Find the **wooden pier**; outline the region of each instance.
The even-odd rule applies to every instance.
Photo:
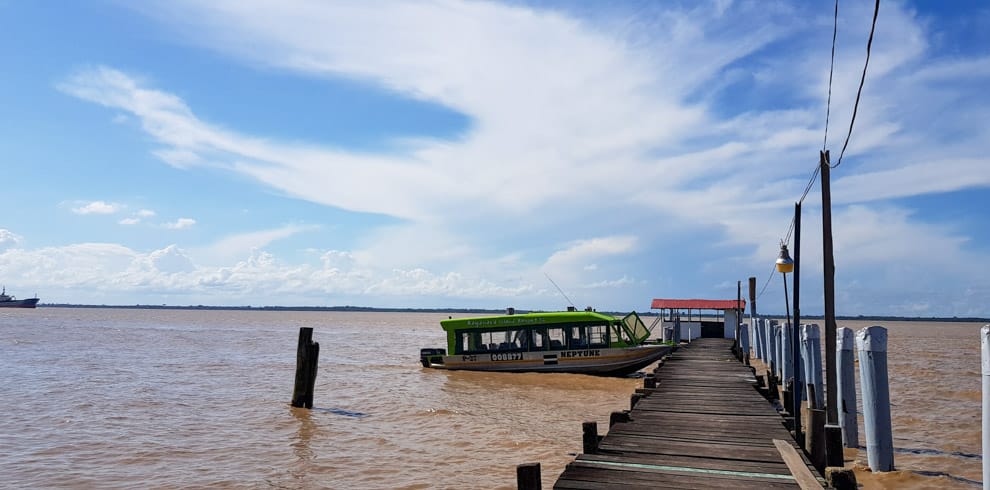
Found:
[[[629,421],[616,423],[591,451],[587,449],[568,465],[555,484],[554,489],[605,489],[628,490],[665,488],[710,489],[823,488],[825,481],[815,471],[784,425],[784,420],[767,399],[756,388],[757,381],[752,369],[739,362],[732,354],[732,339],[702,338],[678,349],[655,372],[656,388],[640,390],[647,395],[638,400],[628,415]]]

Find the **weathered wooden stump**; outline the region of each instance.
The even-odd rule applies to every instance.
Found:
[[[542,486],[541,477],[541,470],[540,463],[529,463],[517,465],[517,490],[541,490]]]
[[[313,328],[301,326],[297,350],[297,365],[293,395],[291,403],[292,407],[302,407],[311,409],[313,405],[314,390],[318,364],[319,350],[319,344],[312,341]]]

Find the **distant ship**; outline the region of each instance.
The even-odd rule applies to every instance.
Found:
[[[0,308],[6,307],[23,308],[35,308],[39,300],[37,297],[33,298],[18,300],[13,296],[6,294],[4,286],[3,289],[0,293]]]

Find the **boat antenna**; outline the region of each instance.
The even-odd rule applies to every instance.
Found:
[[[567,296],[562,290],[545,271],[544,274],[549,281],[553,284],[558,291],[568,302],[572,307],[576,307],[574,304]]]

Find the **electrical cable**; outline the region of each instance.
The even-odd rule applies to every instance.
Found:
[[[850,139],[858,108],[870,58],[871,50],[879,8],[880,0],[875,0],[875,8],[872,25],[867,45],[867,52],[863,70],[856,98],[848,132],[837,162],[830,168],[835,168],[840,165]]]

